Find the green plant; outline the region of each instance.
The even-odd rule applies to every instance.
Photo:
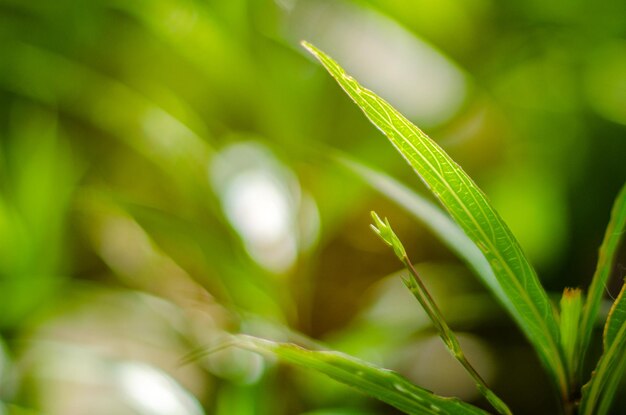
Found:
[[[381,174],[346,159],[341,160],[368,182],[377,182],[384,191],[429,224],[436,234],[465,260],[513,318],[535,350],[549,376],[561,403],[561,411],[566,414],[580,413],[584,415],[608,413],[621,376],[626,366],[626,302],[623,288],[612,307],[604,327],[603,345],[604,350],[591,377],[578,393],[583,377],[583,365],[602,297],[626,223],[626,185],[618,195],[600,252],[600,259],[586,299],[580,289],[565,289],[558,311],[553,305],[516,239],[482,192],[467,174],[433,141],[390,105],[349,76],[335,61],[311,44],[303,42],[304,47],[323,65],[367,117],[389,140],[411,166],[448,212],[448,216],[436,207]],[[439,397],[410,383],[399,375],[337,352],[307,350],[289,343],[277,343],[242,335],[235,338],[236,345],[255,351],[272,354],[287,362],[316,370],[390,404],[407,413],[458,414],[474,414],[485,413],[481,409],[456,399]],[[375,232],[390,246],[409,272],[409,276],[404,282],[424,308],[449,350],[475,380],[479,390],[499,413],[508,414],[511,410],[487,386],[465,357],[455,337],[410,261],[402,244],[387,222],[373,214]]]

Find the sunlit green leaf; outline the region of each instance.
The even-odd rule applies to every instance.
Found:
[[[278,343],[247,336],[238,336],[235,340],[236,345],[250,350],[273,355],[286,362],[322,373],[340,382],[350,386],[389,404],[408,414],[452,414],[456,415],[469,414],[487,414],[482,410],[455,398],[446,398],[435,395],[431,392],[414,385],[406,379],[395,372],[377,367],[373,365],[342,353],[331,351],[311,351],[292,344]]]
[[[610,275],[618,248],[626,227],[626,185],[624,185],[617,197],[612,208],[611,217],[605,233],[604,239],[600,248],[598,263],[589,290],[583,312],[581,327],[579,352],[579,366],[582,366],[582,361],[590,341],[593,328],[597,318],[598,312],[608,279]]]
[[[598,363],[590,381],[582,388],[582,398],[579,413],[583,415],[602,415],[608,413],[617,387],[626,367],[626,301],[623,296],[626,291],[626,284],[624,284],[620,293],[612,306],[604,331],[604,352]]]
[[[345,72],[336,62],[309,43],[303,42],[304,46],[319,60],[376,127],[381,130],[418,174],[465,232],[476,244],[490,263],[496,277],[511,304],[513,316],[537,351],[541,360],[564,398],[568,395],[567,376],[559,345],[559,329],[554,309],[534,270],[526,258],[520,246],[484,194],[464,171],[434,142],[384,100],[362,86]]]

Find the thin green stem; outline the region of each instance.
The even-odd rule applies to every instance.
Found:
[[[371,227],[378,236],[388,245],[393,248],[394,252],[399,260],[403,263],[409,272],[409,277],[402,280],[407,287],[422,306],[439,333],[444,343],[451,353],[461,364],[475,381],[478,389],[498,412],[503,415],[511,415],[512,413],[506,404],[492,391],[488,387],[484,380],[468,361],[463,352],[456,336],[446,322],[440,310],[424,284],[409,258],[402,243],[392,229],[387,219],[383,221],[375,212],[371,212],[374,223]]]
[[[410,273],[410,277],[404,280],[405,284],[420,303],[437,329],[440,336],[454,357],[465,369],[474,380],[478,389],[481,393],[500,414],[507,415],[513,414],[506,404],[492,391],[489,388],[485,381],[471,364],[462,350],[458,339],[443,317],[443,315],[407,255],[405,254],[402,262]]]

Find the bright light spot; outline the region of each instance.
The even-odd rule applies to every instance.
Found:
[[[125,363],[118,368],[120,387],[123,392],[140,413],[146,415],[199,415],[203,413],[202,409],[194,398],[170,377],[150,366],[139,363]]]
[[[251,171],[235,176],[223,196],[227,214],[233,223],[244,237],[254,243],[275,242],[281,239],[289,230],[289,225],[285,219],[289,216],[289,205],[279,183],[268,173],[261,171]]]
[[[260,171],[248,171],[234,177],[223,197],[223,201],[226,214],[235,228],[243,237],[251,254],[263,265],[272,270],[279,271],[287,269],[293,262],[297,253],[294,239],[291,233],[291,225],[290,221],[291,209],[283,188],[277,181],[266,172]]]
[[[294,35],[300,39],[308,39],[335,58],[347,71],[367,87],[386,99],[403,113],[423,125],[439,124],[451,118],[460,108],[464,101],[466,93],[466,78],[456,65],[431,46],[403,28],[396,22],[378,13],[338,2],[325,3],[321,5],[316,3],[305,3],[292,14],[292,24]]]
[[[302,198],[297,180],[291,171],[284,166],[264,147],[259,144],[246,142],[229,146],[218,155],[210,166],[210,177],[221,198],[224,212],[231,223],[241,236],[250,255],[261,265],[267,269],[279,273],[286,271],[296,260],[298,249],[298,216]]]

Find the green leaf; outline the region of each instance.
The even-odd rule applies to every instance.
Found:
[[[596,269],[589,290],[583,312],[581,324],[581,329],[579,349],[579,359],[578,366],[582,367],[584,358],[589,344],[607,282],[612,270],[618,248],[623,235],[626,230],[626,183],[622,188],[617,197],[612,208],[611,217],[605,233],[603,241],[599,251],[599,257]]]
[[[514,309],[506,294],[496,278],[490,265],[476,245],[450,217],[446,212],[415,191],[405,186],[391,177],[361,163],[344,156],[340,156],[336,159],[372,187],[402,207],[420,221],[452,251],[458,255],[477,275],[486,287],[490,289],[502,305],[509,310],[510,314],[514,314]]]
[[[256,352],[274,355],[285,362],[308,369],[312,369],[387,403],[406,413],[418,415],[425,414],[443,414],[460,415],[487,414],[485,411],[454,398],[447,398],[438,396],[429,391],[415,385],[395,372],[377,367],[371,364],[339,352],[329,351],[313,351],[305,349],[293,344],[279,343],[247,336],[237,336],[234,341],[235,345]]]
[[[621,296],[623,296],[623,288],[618,297],[615,301],[609,313],[603,334],[603,346],[605,350],[609,348],[614,344],[619,332],[626,321],[626,301],[621,301]]]
[[[513,311],[514,318],[536,350],[542,362],[549,372],[552,380],[560,391],[564,401],[568,395],[567,375],[559,344],[559,328],[554,309],[534,270],[526,258],[519,244],[482,192],[471,179],[440,147],[384,100],[362,86],[345,72],[336,62],[309,43],[303,42],[304,46],[316,57],[377,128],[382,131],[430,189],[464,231],[483,253],[490,265],[511,306],[506,309]]]
[[[566,288],[563,293],[560,304],[561,308],[560,331],[561,336],[560,338],[565,360],[571,369],[578,357],[576,354],[577,340],[578,340],[580,319],[582,307],[582,291],[579,289]]]
[[[604,330],[604,351],[589,382],[583,388],[579,414],[584,415],[602,415],[608,413],[617,387],[626,367],[626,301],[625,296],[626,284],[624,284],[610,311]]]

